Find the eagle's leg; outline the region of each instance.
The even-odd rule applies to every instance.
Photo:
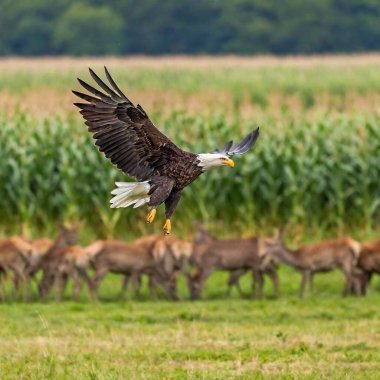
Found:
[[[164,234],[167,235],[171,233],[171,223],[170,219],[180,199],[181,195],[181,191],[176,191],[178,192],[171,193],[167,199],[165,200],[165,204],[166,212],[165,210],[166,220],[163,229],[164,230]]]
[[[148,223],[152,223],[153,222],[156,215],[156,208],[154,207],[150,207],[149,210],[150,210],[146,218],[146,222]]]
[[[156,213],[156,208],[166,200],[170,195],[175,182],[173,179],[167,177],[161,176],[156,176],[158,177],[153,177],[149,183],[151,187],[149,192],[150,200],[148,204],[149,206],[149,212],[146,219],[147,223],[152,223],[155,217]]]
[[[166,219],[163,229],[165,235],[169,235],[171,232],[171,223],[170,219]]]

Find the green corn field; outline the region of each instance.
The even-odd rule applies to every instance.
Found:
[[[380,69],[371,60],[345,66],[331,58],[331,62],[282,64],[273,62],[267,68],[265,62],[257,66],[235,62],[229,64],[217,61],[215,69],[210,71],[211,62],[205,61],[200,65],[184,61],[176,68],[146,63],[146,67],[131,63],[110,62],[109,67],[133,101],[142,104],[154,122],[181,148],[195,152],[209,152],[231,139],[239,140],[254,128],[260,126],[260,139],[252,152],[236,160],[235,169],[226,168],[205,174],[186,190],[173,219],[177,233],[183,237],[191,233],[194,220],[202,220],[215,232],[222,232],[226,235],[248,234],[254,231],[270,231],[275,227],[289,226],[324,236],[352,232],[360,236],[373,234],[379,226],[380,200],[380,115],[375,101],[379,98]],[[0,113],[0,224],[3,234],[14,233],[25,227],[32,235],[37,231],[54,232],[57,221],[86,220],[86,236],[133,238],[144,233],[160,231],[161,225],[158,220],[153,227],[145,224],[145,208],[111,210],[108,205],[114,181],[127,179],[98,152],[78,112],[72,104],[71,89],[78,89],[75,77],[89,79],[85,63],[78,60],[66,65],[34,67],[38,64],[32,61],[21,68],[3,61],[0,76],[0,92],[2,99]],[[102,70],[96,61],[94,67]]]

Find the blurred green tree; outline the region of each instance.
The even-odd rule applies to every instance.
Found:
[[[85,55],[118,54],[160,54],[181,53],[185,54],[222,53],[252,54],[261,53],[285,54],[380,51],[380,0],[374,0],[164,0],[146,0],[137,2],[132,0],[34,0],[0,0],[0,55],[41,55],[62,54]]]
[[[83,3],[73,3],[59,18],[54,29],[53,38],[54,47],[58,53],[62,53],[76,55],[90,55],[117,54],[122,51],[123,43],[123,20],[119,14],[106,5],[95,6]]]

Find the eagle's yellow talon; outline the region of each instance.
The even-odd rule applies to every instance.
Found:
[[[156,213],[156,209],[152,209],[148,214],[146,220],[147,223],[152,223],[154,220]]]
[[[166,221],[164,225],[163,230],[165,235],[169,235],[171,232],[171,223],[170,219],[166,219]]]

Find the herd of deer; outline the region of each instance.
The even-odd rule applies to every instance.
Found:
[[[371,276],[375,273],[380,273],[380,242],[362,244],[348,237],[304,245],[295,250],[289,249],[284,242],[282,233],[278,232],[272,237],[257,237],[233,239],[218,239],[209,234],[202,225],[198,225],[193,243],[186,242],[170,236],[146,236],[132,243],[107,240],[98,240],[86,247],[76,246],[79,224],[68,226],[61,226],[58,235],[54,241],[48,239],[28,240],[21,237],[13,237],[0,241],[0,290],[2,299],[6,299],[5,281],[8,277],[12,278],[15,297],[21,290],[26,301],[29,297],[30,282],[40,277],[38,287],[40,299],[45,299],[54,287],[56,300],[61,300],[68,281],[73,280],[73,295],[76,299],[80,293],[82,282],[86,283],[91,298],[97,300],[99,287],[107,273],[122,274],[121,292],[124,296],[130,281],[136,293],[140,290],[142,275],[148,276],[149,289],[152,295],[156,295],[157,285],[162,286],[170,298],[179,299],[177,292],[177,279],[180,274],[186,275],[191,299],[198,299],[206,281],[213,272],[221,270],[229,272],[228,293],[234,285],[242,296],[243,293],[239,284],[240,277],[248,272],[252,273],[252,293],[259,298],[262,294],[265,275],[272,280],[275,296],[279,295],[278,264],[284,263],[294,268],[302,274],[300,297],[304,294],[308,282],[313,289],[313,274],[340,269],[345,277],[344,295],[354,294],[365,295]],[[88,275],[91,268],[94,275]],[[41,276],[35,276],[40,271]]]

